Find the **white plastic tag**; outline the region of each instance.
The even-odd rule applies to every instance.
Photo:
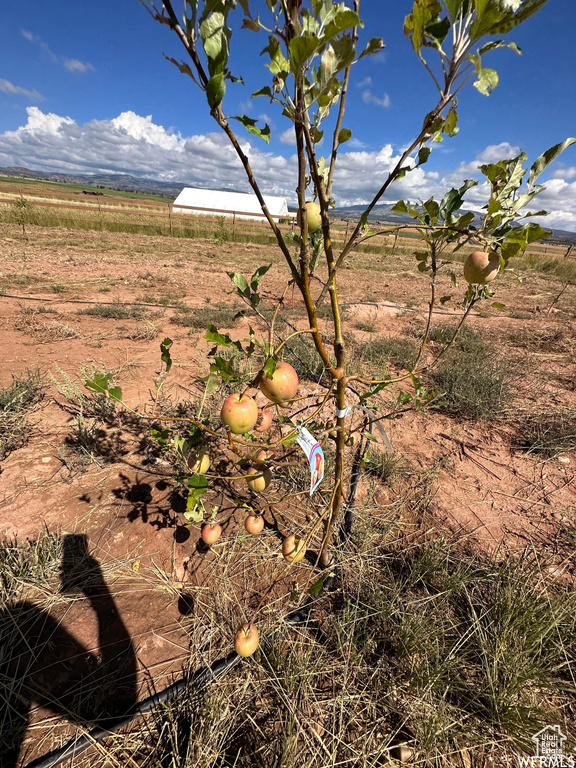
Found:
[[[307,457],[310,469],[310,497],[322,481],[324,476],[324,457],[323,450],[314,437],[306,428],[299,428],[298,432],[297,441]]]

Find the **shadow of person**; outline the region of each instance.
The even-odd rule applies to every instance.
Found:
[[[41,706],[76,723],[91,727],[95,726],[108,727],[120,716],[129,713],[136,704],[136,659],[131,638],[118,612],[113,598],[105,582],[98,562],[89,554],[87,537],[81,533],[64,536],[60,576],[62,593],[82,593],[97,617],[98,647],[96,651],[89,649],[64,628],[56,618],[32,602],[20,601],[0,611],[0,768],[16,768],[20,749],[28,726],[30,707]]]

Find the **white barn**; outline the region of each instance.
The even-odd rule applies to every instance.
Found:
[[[265,220],[258,199],[254,193],[244,193],[194,188],[184,188],[173,202],[172,212],[225,216],[234,216],[245,219]],[[270,213],[275,221],[290,216],[288,211],[287,198],[283,197],[264,195],[264,199]]]

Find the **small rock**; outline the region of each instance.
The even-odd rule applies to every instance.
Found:
[[[563,456],[559,456],[558,459],[559,462],[563,464],[569,464],[570,462],[570,461],[569,457]]]
[[[48,463],[50,462],[52,457],[48,456],[46,457],[42,457],[41,461],[43,462],[41,463]]]
[[[402,763],[408,763],[413,759],[414,755],[414,751],[409,747],[405,745],[401,745],[396,747],[392,751],[393,757],[397,760]]]

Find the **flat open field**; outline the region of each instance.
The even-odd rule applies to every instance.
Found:
[[[173,463],[152,445],[146,420],[116,416],[83,386],[94,370],[111,372],[130,409],[150,416],[160,364],[160,342],[169,336],[174,364],[162,391],[163,413],[196,412],[203,392],[194,379],[207,375],[205,329],[208,322],[242,340],[252,327],[264,339],[264,328],[257,316],[234,317],[241,306],[226,272],[252,273],[264,263],[274,265],[262,281],[263,308],[273,307],[284,288],[287,272],[277,250],[262,232],[258,242],[236,242],[229,228],[215,221],[196,224],[205,237],[171,237],[167,225],[162,235],[55,227],[0,223],[0,393],[16,385],[32,394],[28,403],[13,409],[6,395],[0,405],[0,531],[8,542],[34,540],[49,533],[57,540],[84,541],[107,591],[100,608],[108,612],[116,657],[125,659],[126,699],[139,699],[165,686],[184,669],[195,669],[230,652],[234,628],[259,605],[263,589],[276,577],[281,537],[296,527],[303,532],[315,513],[308,505],[295,513],[270,486],[264,534],[253,541],[243,533],[245,491],[236,480],[209,492],[210,503],[220,508],[225,527],[222,542],[210,549],[199,541],[200,524],[185,524],[186,496]],[[487,558],[499,563],[524,551],[537,552],[541,577],[568,590],[576,578],[576,258],[564,258],[565,249],[539,245],[517,266],[523,282],[508,274],[497,278],[495,300],[506,306],[500,310],[485,302],[470,318],[468,339],[448,359],[438,379],[431,372],[425,383],[446,391],[445,405],[428,413],[412,412],[384,424],[395,452],[368,465],[359,485],[355,553],[361,552],[368,575],[378,552],[406,551],[435,542],[449,542],[465,557]],[[415,239],[379,237],[349,259],[339,277],[353,365],[363,372],[403,373],[415,358],[426,317],[429,279],[416,270]],[[103,655],[100,609],[77,589],[66,592],[56,562],[43,587],[36,584],[21,599],[44,605],[77,655]],[[90,718],[50,705],[50,696],[35,698],[19,765],[64,742]],[[260,619],[261,632],[273,629],[287,610],[291,592],[308,584],[305,564],[277,582]],[[440,281],[438,295],[455,294],[434,316],[428,354],[432,357],[461,314],[456,300],[465,290],[452,288],[447,276]],[[390,760],[398,732],[425,764],[480,765],[486,762],[427,763],[423,744],[403,714],[401,726],[384,729],[379,748]],[[295,292],[288,290],[281,320],[302,328],[302,303]],[[318,385],[299,345],[289,357],[310,392]],[[319,729],[302,737],[306,747],[328,739],[328,716],[311,713]],[[79,671],[64,662],[46,684],[70,685]],[[91,765],[116,765],[107,747],[92,752]],[[493,765],[509,765],[505,746],[492,744]],[[331,741],[363,744],[358,729]],[[205,406],[217,414],[221,393],[209,396]],[[232,754],[222,762],[192,761],[189,765],[234,765]],[[306,488],[306,478],[295,473],[289,483]]]

